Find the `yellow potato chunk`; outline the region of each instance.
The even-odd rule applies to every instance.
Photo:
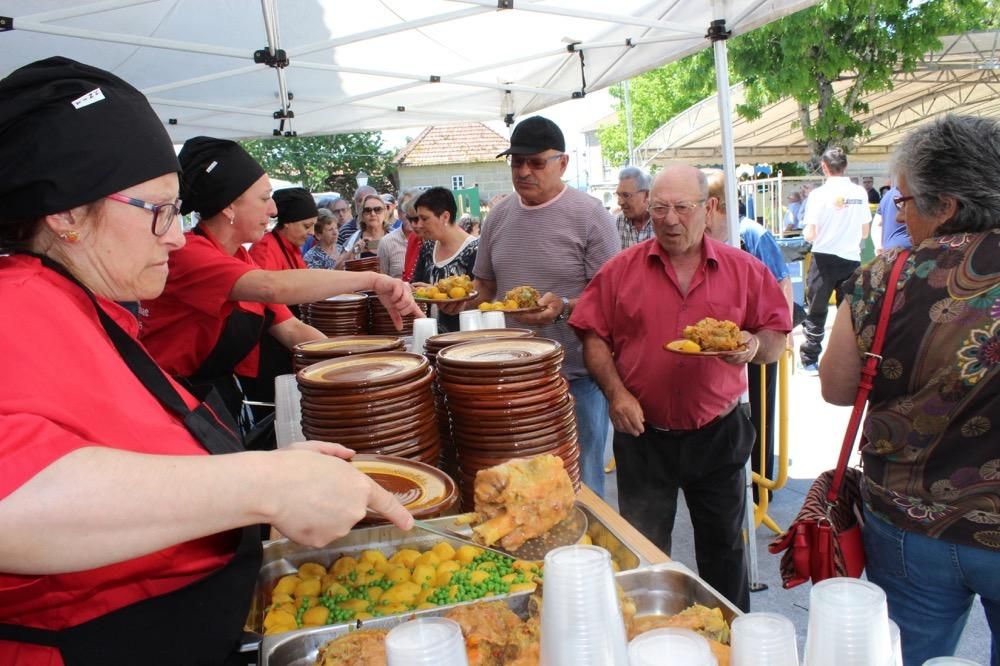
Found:
[[[421,610],[433,608],[437,608],[437,605],[431,602],[427,601],[421,603],[416,606],[416,610]]]
[[[509,590],[511,594],[525,591],[530,592],[534,592],[537,587],[536,583],[520,583],[511,585]]]
[[[434,545],[431,549],[442,563],[454,559],[456,551],[453,546],[447,542],[441,541]]]
[[[389,560],[391,563],[407,567],[412,569],[416,561],[422,555],[418,550],[404,548],[395,553]]]
[[[414,583],[420,585],[424,583],[429,583],[435,579],[436,573],[435,568],[428,564],[420,564],[414,567],[410,580]]]
[[[265,615],[263,623],[265,631],[271,629],[277,625],[289,625],[292,629],[296,628],[296,619],[295,614],[281,609],[273,609]]]
[[[304,579],[309,578],[321,578],[327,574],[326,566],[313,562],[308,562],[301,565],[298,570],[299,577]]]
[[[469,579],[471,584],[476,585],[484,582],[489,579],[490,574],[487,572],[482,570],[478,570],[471,573]]]
[[[359,562],[368,562],[373,566],[379,563],[383,563],[387,562],[386,556],[381,551],[370,549],[362,552],[359,558]]]
[[[332,573],[339,577],[344,577],[355,571],[357,567],[357,561],[352,557],[348,556],[344,556],[340,558],[332,565],[331,572]]]
[[[294,591],[296,587],[303,580],[296,575],[287,575],[280,579],[272,591],[272,596],[284,594],[291,595]]]
[[[484,551],[482,549],[469,545],[462,545],[457,549],[455,557],[456,560],[463,564],[469,564]]]
[[[338,603],[337,606],[343,609],[358,612],[369,610],[370,602],[364,599],[351,599],[349,600]]]
[[[295,588],[293,595],[298,598],[319,596],[321,589],[321,580],[318,578],[311,578],[301,581]]]
[[[310,608],[303,614],[302,621],[303,626],[322,626],[328,623],[329,611],[325,606],[320,605]]]
[[[428,550],[419,556],[412,566],[428,565],[435,567],[440,563],[440,559],[436,553],[432,550]]]
[[[407,568],[400,565],[389,571],[386,576],[386,579],[394,583],[400,583],[409,580],[411,576],[411,571]]]
[[[448,298],[456,299],[465,298],[467,294],[466,290],[464,288],[455,286],[448,290]]]

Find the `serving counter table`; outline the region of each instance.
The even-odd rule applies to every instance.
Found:
[[[652,564],[669,562],[670,558],[639,532],[610,506],[586,486],[582,486],[577,495],[577,500],[586,507],[605,524],[616,532],[629,547]],[[300,421],[300,396],[294,375],[283,375],[276,378],[276,414],[275,423],[277,444],[279,448],[286,446],[293,442],[303,440]]]

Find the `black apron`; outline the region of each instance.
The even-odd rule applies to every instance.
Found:
[[[238,544],[232,560],[224,567],[197,582],[170,593],[137,602],[97,618],[63,630],[48,630],[9,624],[0,624],[0,639],[57,647],[66,666],[151,664],[156,665],[224,665],[245,663],[238,650],[262,556],[259,526],[252,525],[233,532]],[[183,424],[195,439],[211,454],[235,453],[243,450],[235,425],[227,420],[227,414],[213,392],[195,410],[190,410],[162,371],[139,344],[103,311],[92,294],[61,266],[44,257],[39,257],[43,264],[79,285],[93,302],[102,325],[122,358],[135,375],[166,410],[183,418]]]

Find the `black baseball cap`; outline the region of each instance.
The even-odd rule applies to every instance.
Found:
[[[511,136],[511,144],[509,148],[497,155],[498,158],[505,155],[529,155],[543,152],[550,149],[565,152],[565,141],[563,133],[554,122],[541,116],[533,116],[522,121],[514,129]]]

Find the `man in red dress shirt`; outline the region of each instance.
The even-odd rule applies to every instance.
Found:
[[[693,523],[697,564],[700,575],[741,609],[749,611],[749,593],[741,529],[745,511],[745,467],[754,439],[754,428],[738,403],[747,386],[745,364],[777,361],[791,327],[786,299],[766,267],[754,257],[705,236],[706,221],[718,202],[709,196],[705,175],[691,166],[673,166],[662,171],[653,182],[649,206],[655,237],[624,250],[604,265],[584,291],[569,321],[583,340],[585,365],[608,398],[618,472],[619,505],[623,516],[669,554],[678,490],[683,488]],[[683,328],[707,317],[732,321],[751,335],[744,349],[722,356],[681,355],[664,350],[663,343],[682,337]]]

